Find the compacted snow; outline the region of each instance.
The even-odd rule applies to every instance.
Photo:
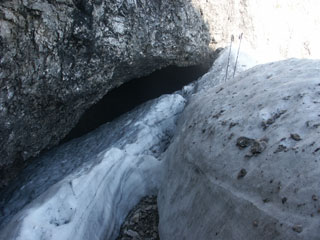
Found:
[[[0,239],[13,239],[30,240],[51,239],[62,240],[67,239],[74,240],[113,239],[118,235],[121,224],[132,207],[145,195],[156,194],[161,177],[161,154],[167,148],[174,131],[177,117],[184,108],[186,101],[180,94],[173,94],[163,96],[147,103],[128,114],[113,122],[100,127],[88,135],[72,141],[47,153],[26,169],[21,179],[2,196],[2,229],[0,233]]]
[[[239,74],[233,79],[210,87],[210,76],[212,83],[220,82],[221,76],[207,73],[208,81],[204,88],[189,99],[189,103],[180,117],[178,128],[173,142],[165,154],[165,180],[158,195],[159,214],[160,218],[159,232],[161,240],[178,239],[236,239],[257,240],[296,239],[317,240],[320,236],[320,61],[301,59],[291,59],[257,66]]]

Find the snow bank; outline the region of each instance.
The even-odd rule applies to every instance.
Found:
[[[188,105],[181,116],[177,132],[173,142],[166,153],[165,162],[165,180],[158,196],[160,223],[160,239],[245,239],[250,240],[263,239],[302,239],[315,240],[320,238],[320,165],[319,159],[320,149],[320,61],[291,59],[289,60],[257,66],[240,74],[233,80],[202,90],[192,97]],[[217,82],[220,74],[210,74],[213,83]]]
[[[186,101],[181,95],[166,95],[146,104],[114,122],[105,125],[84,137],[73,141],[48,153],[27,169],[22,180],[15,187],[19,191],[12,191],[6,204],[4,223],[0,235],[0,239],[19,239],[24,240],[51,239],[62,240],[66,239],[75,240],[114,239],[118,233],[122,222],[130,210],[143,196],[156,193],[161,179],[161,155],[169,143],[174,131],[177,117],[183,109]]]

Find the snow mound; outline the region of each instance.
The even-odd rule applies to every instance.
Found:
[[[9,191],[3,218],[3,228],[0,232],[0,239],[38,240],[42,239],[73,240],[115,239],[119,232],[120,226],[126,216],[132,207],[137,204],[141,197],[157,193],[161,176],[161,154],[167,147],[174,132],[177,118],[184,108],[186,101],[181,95],[173,94],[161,97],[146,104],[114,122],[106,124],[88,135],[70,142],[48,153],[27,169],[22,179],[15,187],[17,191]]]
[[[159,229],[161,239],[245,239],[249,240],[304,239],[319,239],[320,233],[320,110],[320,61],[291,59],[283,61],[257,66],[242,73],[229,82],[219,84],[210,88],[206,84],[206,91],[201,91],[194,95],[181,116],[176,135],[165,156],[165,181],[162,185],[158,198],[160,220]],[[219,75],[209,74],[212,83],[219,81]]]

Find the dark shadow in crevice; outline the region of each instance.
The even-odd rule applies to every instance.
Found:
[[[62,143],[79,137],[95,129],[101,125],[112,120],[129,111],[148,100],[156,98],[164,94],[169,94],[181,89],[184,86],[196,80],[208,71],[208,66],[199,66],[185,67],[180,67],[172,66],[156,71],[149,75],[144,77],[132,80],[111,91],[107,94],[97,103],[87,110],[81,118],[78,123],[62,141]]]

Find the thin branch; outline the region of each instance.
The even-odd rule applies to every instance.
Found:
[[[226,70],[225,81],[227,81],[228,74],[228,70],[229,66],[230,58],[232,46],[232,44],[234,40],[234,35],[231,35],[231,40],[229,53],[228,57],[227,66]]]
[[[240,50],[241,43],[243,35],[243,34],[242,32],[239,36],[239,41],[240,39],[239,43],[239,47],[238,48],[236,60],[234,68],[233,77],[234,78],[236,71],[238,59],[239,54]]]

